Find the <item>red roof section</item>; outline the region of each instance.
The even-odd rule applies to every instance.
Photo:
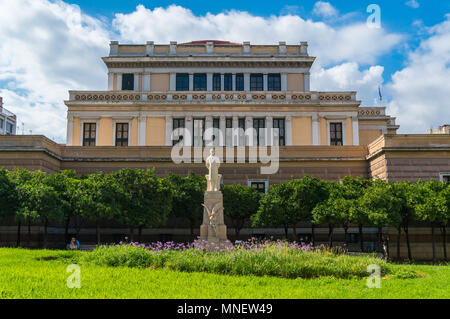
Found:
[[[213,42],[214,45],[242,45],[240,44],[227,41],[213,40],[199,40],[197,41],[193,41],[185,43],[182,43],[182,45],[206,45],[207,42]]]

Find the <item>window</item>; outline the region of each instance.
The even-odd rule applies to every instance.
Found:
[[[238,145],[240,146],[244,146],[246,145],[245,134],[245,118],[239,118],[238,121],[238,126],[240,130],[239,131],[239,138]]]
[[[83,132],[83,146],[95,146],[96,138],[96,123],[84,123]]]
[[[262,194],[265,194],[267,190],[268,181],[249,181],[249,186],[256,189],[256,190]]]
[[[214,74],[213,77],[213,91],[221,91],[221,74]]]
[[[268,74],[268,90],[271,91],[281,91],[281,78],[280,74]]]
[[[187,74],[176,74],[176,91],[189,91],[189,75]]]
[[[173,119],[173,145],[175,145],[182,141],[183,140],[183,136],[185,124],[185,122],[184,118],[176,118],[178,119]]]
[[[224,91],[232,91],[232,74],[225,74],[224,77]]]
[[[233,122],[232,118],[226,118],[226,146],[233,146],[232,143],[233,124]]]
[[[205,74],[194,74],[194,91],[206,91],[207,89],[207,75]]]
[[[12,136],[13,132],[13,127],[14,127],[12,123],[6,122],[6,132],[7,134],[11,134]]]
[[[441,173],[440,176],[440,181],[446,183],[450,183],[450,173]]]
[[[123,74],[122,77],[122,90],[134,90],[134,74]]]
[[[342,123],[338,122],[336,123],[330,123],[330,145],[338,146],[342,146],[343,144],[342,125]]]
[[[2,119],[0,119],[0,130],[3,130],[4,124],[4,120]]]
[[[253,119],[253,127],[256,131],[256,136],[255,138],[254,136],[254,141],[253,145],[255,146],[258,145],[264,146],[265,144],[265,131],[262,129],[265,129],[265,119],[261,118],[257,119]],[[256,137],[256,142],[255,144],[255,139]]]
[[[241,74],[236,74],[236,91],[244,91],[244,76],[241,72]]]
[[[116,123],[116,127],[115,144],[117,146],[128,146],[129,126],[129,124],[127,123]]]
[[[251,74],[250,77],[250,90],[253,91],[263,91],[263,74]]]
[[[283,119],[274,119],[273,122],[273,128],[278,128],[278,145],[281,146],[285,146],[285,120]],[[275,133],[274,135],[276,136]]]
[[[204,123],[204,119],[194,119],[193,122],[194,129],[193,136],[193,146],[196,147],[200,147],[204,146],[204,130],[205,126]]]

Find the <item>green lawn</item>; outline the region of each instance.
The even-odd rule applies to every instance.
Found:
[[[185,299],[196,298],[363,298],[450,298],[450,266],[409,265],[404,267],[413,269],[421,274],[421,278],[409,279],[384,278],[379,289],[367,289],[365,279],[337,279],[330,277],[324,277],[313,279],[284,279],[272,277],[234,276],[200,273],[189,273],[166,270],[159,270],[117,267],[81,265],[81,289],[69,289],[66,285],[67,276],[71,275],[65,271],[71,260],[51,258],[61,256],[61,252],[41,250],[37,251],[18,249],[0,249],[0,298],[181,298]]]

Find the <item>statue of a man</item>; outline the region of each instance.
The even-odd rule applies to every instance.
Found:
[[[206,167],[207,167],[209,171],[209,175],[206,176],[207,180],[207,191],[220,191],[220,184],[221,176],[218,172],[218,168],[220,167],[220,160],[215,154],[214,148],[213,147],[210,151],[210,155],[207,157],[206,162]]]

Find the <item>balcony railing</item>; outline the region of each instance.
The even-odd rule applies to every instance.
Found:
[[[356,102],[356,92],[300,92],[288,91],[282,92],[278,91],[274,92],[255,92],[241,91],[237,92],[205,91],[180,91],[158,92],[118,91],[69,91],[70,97],[69,102],[85,102],[130,103],[141,102],[164,103],[181,103],[202,102],[207,103],[232,102],[246,102],[250,101],[264,103],[297,103],[342,104]]]

